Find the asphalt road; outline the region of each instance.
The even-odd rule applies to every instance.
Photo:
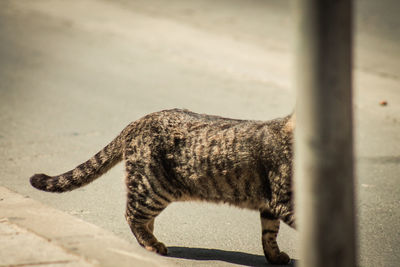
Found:
[[[2,0],[0,7],[0,184],[18,192],[110,230],[119,236],[136,243],[124,219],[125,194],[122,164],[89,186],[66,194],[48,194],[31,189],[27,179],[35,172],[57,174],[70,169],[93,155],[115,136],[131,121],[151,112],[174,107],[187,108],[193,111],[247,119],[268,119],[285,115],[294,109],[295,95],[290,84],[291,36],[291,14],[288,1],[236,0],[205,1],[161,0],[112,1],[94,0],[80,1]],[[360,266],[398,266],[400,259],[400,134],[400,63],[398,1],[357,1],[355,48],[355,94],[358,219],[359,223]],[[200,203],[174,203],[157,218],[155,233],[170,248],[170,261],[181,266],[201,265],[220,266],[236,264],[253,266],[265,264],[260,241],[260,223],[257,213],[231,207]],[[283,224],[279,238],[280,247],[296,260],[297,233]],[[388,102],[387,106],[378,105],[383,100]]]

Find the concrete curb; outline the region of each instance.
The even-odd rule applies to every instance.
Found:
[[[33,265],[72,266],[164,266],[171,265],[161,257],[134,246],[101,228],[55,209],[46,206],[38,202],[20,195],[0,186],[0,266],[29,266]]]

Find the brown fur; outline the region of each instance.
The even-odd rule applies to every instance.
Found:
[[[285,253],[280,251],[276,241],[281,219],[293,228],[294,224],[292,190],[292,173],[294,116],[264,122],[260,121],[237,120],[214,116],[198,114],[185,110],[173,109],[150,114],[130,124],[106,147],[86,162],[66,173],[51,177],[44,174],[35,174],[30,180],[32,185],[41,190],[53,192],[65,192],[86,185],[104,173],[121,160],[125,161],[126,171],[127,201],[126,218],[138,242],[147,249],[163,255],[167,254],[167,248],[153,236],[154,218],[170,203],[174,201],[201,200],[229,204],[244,208],[260,211],[262,230],[262,242],[266,259],[272,263],[283,264],[288,263],[290,259]]]

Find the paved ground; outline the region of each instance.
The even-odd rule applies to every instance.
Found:
[[[141,249],[137,249],[127,242],[104,230],[94,225],[55,209],[42,204],[27,197],[22,196],[3,187],[0,187],[1,198],[0,203],[1,216],[0,221],[0,266],[57,266],[61,267],[74,266],[80,266],[84,267],[95,266],[152,266],[169,265],[166,261],[159,256]]]
[[[0,184],[13,190],[104,228],[129,241],[135,249],[139,249],[124,220],[124,198],[123,171],[120,165],[89,186],[67,194],[55,195],[32,190],[27,180],[34,172],[60,173],[70,169],[95,153],[114,137],[126,124],[150,112],[173,107],[187,108],[194,111],[240,118],[267,119],[284,115],[292,111],[295,103],[295,95],[290,85],[290,14],[287,1],[270,1],[252,0],[250,4],[242,0],[198,1],[169,0],[167,5],[162,0],[112,1],[93,0],[81,1],[20,1],[0,1],[0,149]],[[356,46],[355,99],[358,174],[357,186],[360,250],[360,265],[365,266],[397,266],[400,260],[399,211],[400,136],[399,51],[399,21],[396,11],[397,1],[386,1],[381,6],[372,1],[358,1]],[[167,208],[156,221],[156,235],[170,247],[171,255],[166,261],[179,265],[263,265],[258,214],[225,206],[193,203],[176,203]],[[297,233],[283,225],[279,240],[282,248],[296,259]],[[387,106],[378,105],[381,100],[389,101]]]

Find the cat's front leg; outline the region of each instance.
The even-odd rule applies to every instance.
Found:
[[[277,243],[277,237],[279,230],[280,224],[280,220],[275,217],[272,213],[265,209],[266,210],[260,210],[261,223],[262,227],[262,243],[265,257],[269,263],[274,264],[288,264],[291,258],[284,252],[280,251],[279,247]]]

